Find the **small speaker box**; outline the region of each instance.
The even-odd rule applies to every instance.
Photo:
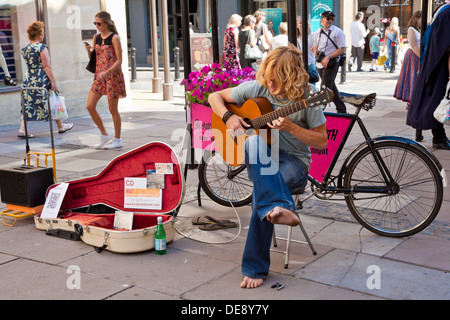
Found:
[[[45,195],[48,188],[54,183],[53,176],[53,168],[47,168],[27,166],[18,166],[15,167],[0,169],[0,181],[1,199],[3,203],[28,207],[36,207],[45,203]]]

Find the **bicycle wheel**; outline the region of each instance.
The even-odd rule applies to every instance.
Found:
[[[252,199],[253,183],[249,180],[245,164],[237,167],[231,166],[227,164],[218,152],[212,152],[210,156],[204,157],[198,169],[198,175],[200,184],[205,193],[214,201],[225,206],[231,206],[230,201],[232,202],[233,206],[238,207],[246,205],[250,203]]]
[[[356,220],[369,230],[380,235],[392,237],[399,237],[410,236],[423,230],[434,220],[440,209],[443,199],[443,191],[442,178],[435,164],[420,150],[406,143],[391,141],[386,141],[373,145],[375,152],[383,162],[394,181],[390,184],[392,193],[371,192],[376,189],[380,190],[387,187],[381,172],[375,161],[375,157],[367,147],[360,151],[350,162],[344,178],[344,188],[352,190],[344,196],[349,209]]]

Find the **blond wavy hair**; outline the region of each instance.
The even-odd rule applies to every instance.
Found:
[[[279,86],[274,95],[279,94],[283,85],[287,96],[291,101],[302,100],[305,92],[305,88],[312,90],[308,83],[309,77],[307,72],[304,67],[301,51],[297,49],[294,45],[290,44],[287,46],[281,46],[270,52],[260,66],[256,75],[256,79],[258,83],[268,89],[268,82],[273,79]]]

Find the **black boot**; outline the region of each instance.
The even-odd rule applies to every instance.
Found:
[[[423,141],[423,139],[422,130],[416,129],[416,134],[415,141],[419,142]]]
[[[5,76],[4,78],[4,82],[6,86],[16,86],[17,84],[11,77]]]

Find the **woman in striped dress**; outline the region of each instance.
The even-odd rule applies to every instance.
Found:
[[[408,29],[407,36],[410,47],[405,54],[405,55],[401,70],[395,90],[394,95],[395,98],[402,101],[407,102],[408,106],[411,99],[412,91],[416,82],[419,69],[420,45],[420,36],[421,38],[420,30],[422,15],[421,11],[416,11],[412,16],[408,23]],[[416,132],[416,140],[421,141],[423,138],[421,132]]]

